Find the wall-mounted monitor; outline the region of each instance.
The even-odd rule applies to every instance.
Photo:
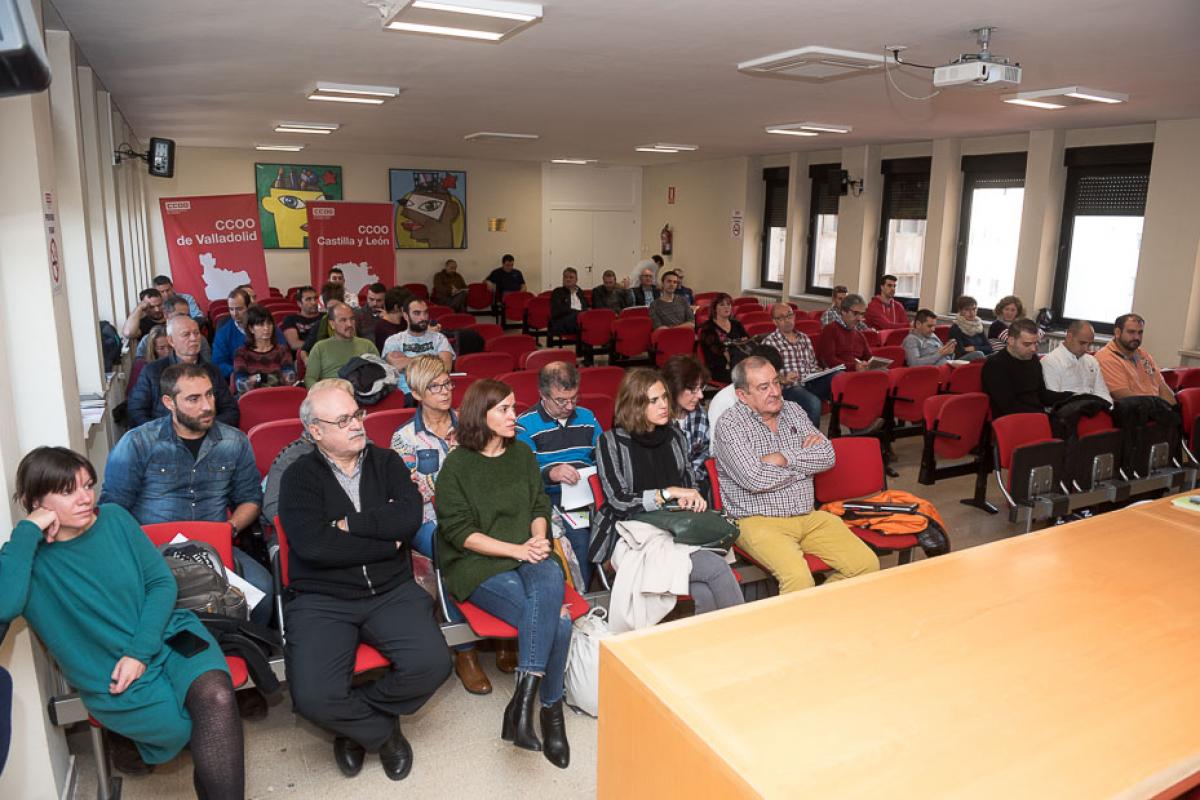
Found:
[[[34,93],[45,90],[50,85],[51,73],[33,11],[28,0],[0,0],[0,97]]]

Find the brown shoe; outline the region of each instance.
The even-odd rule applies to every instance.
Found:
[[[496,653],[496,659],[497,667],[502,673],[509,674],[515,672],[517,666],[518,656],[517,650],[515,642],[506,640],[498,643],[498,647]]]
[[[477,658],[476,648],[454,652],[455,671],[466,690],[470,693],[478,695],[485,695],[492,692],[492,687]]]
[[[155,767],[144,762],[136,745],[132,740],[111,731],[105,731],[108,754],[113,767],[118,771],[131,776],[142,776],[151,774]]]

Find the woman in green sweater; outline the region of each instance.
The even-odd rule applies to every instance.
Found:
[[[163,558],[128,512],[116,505],[95,506],[95,469],[85,458],[66,448],[40,447],[25,455],[17,469],[15,498],[28,512],[0,551],[0,622],[23,615],[54,657],[67,680],[76,688],[89,712],[108,729],[133,739],[147,764],[171,760],[186,744],[192,747],[196,796],[210,800],[244,797],[244,759],[241,724],[226,662],[216,643],[193,613],[175,609],[176,583]]]
[[[564,606],[564,573],[548,539],[550,506],[534,454],[525,444],[514,440],[516,427],[515,397],[509,385],[487,378],[470,386],[459,410],[458,447],[447,456],[439,475],[435,503],[438,521],[439,561],[449,592],[459,601],[468,601],[518,629],[517,688],[503,715],[502,738],[524,749],[541,750],[550,762],[563,769],[570,763],[562,706],[565,667],[571,634],[571,619]],[[534,729],[534,709],[540,695],[541,740]]]

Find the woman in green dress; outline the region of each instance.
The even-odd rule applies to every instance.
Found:
[[[54,657],[67,680],[75,687],[91,715],[107,728],[133,740],[147,764],[163,763],[190,744],[195,767],[194,780],[197,796],[206,800],[240,800],[244,795],[244,760],[242,730],[226,662],[216,643],[193,613],[175,609],[176,583],[163,558],[128,512],[116,505],[95,506],[95,469],[85,458],[66,448],[40,447],[27,454],[17,467],[15,500],[28,512],[0,551],[0,622],[23,616]]]

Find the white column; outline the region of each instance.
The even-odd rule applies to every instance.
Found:
[[[1066,134],[1061,130],[1039,130],[1030,132],[1015,280],[1015,294],[1022,299],[1027,314],[1035,314],[1037,309],[1051,305],[1054,276],[1058,258],[1058,248],[1066,173],[1063,163]]]
[[[102,90],[96,94],[100,160],[99,167],[109,251],[109,266],[112,279],[114,298],[114,325],[119,329],[133,305],[130,300],[126,270],[126,257],[121,230],[121,214],[118,201],[116,174],[112,165],[112,154],[115,148],[113,140],[113,111],[110,93]],[[136,300],[136,290],[132,296]]]
[[[920,297],[921,307],[943,312],[952,310],[954,277],[956,263],[959,216],[961,207],[962,180],[961,161],[961,139],[942,139],[933,141],[926,233],[924,243]]]
[[[863,191],[858,197],[848,194],[840,198],[839,203],[835,266],[835,283],[847,285],[851,292],[869,297],[874,293],[875,275],[883,186],[880,149],[878,144],[843,148],[841,160],[842,168],[848,171],[850,180],[863,180]]]
[[[781,302],[787,302],[792,295],[803,293],[806,284],[805,275],[807,268],[807,236],[811,182],[807,176],[808,155],[800,153],[791,153],[789,160],[789,178],[787,202],[787,223],[785,249],[784,270],[782,280]]]

